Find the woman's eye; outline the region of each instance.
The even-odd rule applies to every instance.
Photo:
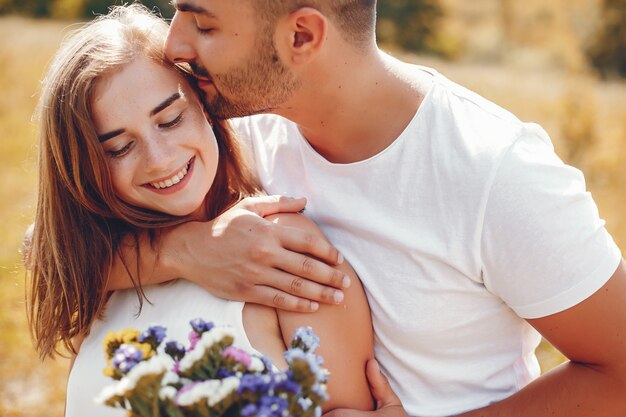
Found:
[[[158,125],[159,128],[166,129],[171,128],[177,125],[181,122],[183,114],[181,113],[175,118],[169,122],[163,123]]]
[[[108,154],[112,157],[117,158],[122,156],[126,154],[130,149],[133,143],[134,142],[130,142],[121,148],[116,150],[111,150],[107,151],[107,155]]]

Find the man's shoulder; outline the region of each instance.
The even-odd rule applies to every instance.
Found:
[[[264,133],[273,129],[280,127],[285,127],[293,125],[293,122],[281,116],[270,114],[259,114],[230,119],[231,126],[237,131],[249,135],[256,131],[260,133]]]

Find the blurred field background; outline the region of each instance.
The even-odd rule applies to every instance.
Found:
[[[437,68],[440,72],[516,113],[521,119],[540,123],[550,134],[561,157],[584,171],[591,191],[610,230],[622,250],[626,249],[626,86],[622,77],[626,72],[626,0],[555,0],[549,1],[477,0],[379,1],[379,38],[384,48],[406,60]],[[0,403],[0,416],[62,416],[68,362],[63,359],[41,363],[32,349],[24,312],[24,273],[20,265],[19,249],[24,229],[32,222],[36,197],[36,125],[31,118],[38,98],[39,80],[49,59],[66,33],[93,10],[104,11],[109,1],[65,0],[50,1],[40,0],[20,1],[0,0],[0,218]],[[538,352],[544,371],[561,362],[563,358],[544,342]],[[165,15],[170,7],[160,2]],[[53,16],[34,19],[28,16]]]

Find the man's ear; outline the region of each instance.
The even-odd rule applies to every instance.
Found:
[[[328,19],[317,9],[310,7],[302,7],[291,13],[279,22],[278,27],[278,48],[282,49],[283,55],[286,59],[286,61],[296,66],[308,63],[320,52],[326,41],[328,26]]]

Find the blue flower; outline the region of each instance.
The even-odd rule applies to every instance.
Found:
[[[166,335],[166,328],[162,326],[152,326],[146,330],[139,336],[138,341],[141,343],[149,343],[155,350],[162,342]]]
[[[286,351],[284,355],[287,362],[290,366],[296,361],[301,361],[305,363],[310,371],[314,376],[316,380],[321,381],[325,381],[327,377],[325,369],[322,368],[323,360],[320,356],[314,354],[309,352],[306,352],[299,348],[293,348]]]
[[[327,401],[329,397],[327,391],[326,386],[318,383],[314,385],[313,386],[311,390],[313,394],[317,396],[323,401]]]
[[[131,344],[123,344],[116,350],[112,360],[113,366],[115,366],[121,373],[125,374],[129,372],[133,367],[143,360],[143,355],[142,351],[138,349],[135,345]]]
[[[301,397],[297,399],[297,402],[300,407],[301,407],[302,411],[306,411],[310,408],[313,403],[311,399],[309,398],[303,398]]]
[[[257,417],[282,417],[288,415],[288,403],[286,399],[270,395],[262,396],[258,404]]]
[[[241,381],[238,389],[238,393],[240,394],[247,391],[254,393],[263,393],[267,392],[272,388],[274,384],[274,380],[271,375],[263,374],[244,374],[241,379]]]
[[[216,376],[218,379],[222,379],[235,375],[235,372],[231,370],[224,368],[219,368],[217,371]]]
[[[249,404],[242,408],[241,412],[241,416],[244,417],[250,417],[256,415],[258,409],[256,405],[254,404]]]
[[[265,370],[269,371],[273,370],[273,364],[270,358],[264,355],[260,357],[260,359],[262,362],[265,368]]]
[[[211,322],[206,322],[202,319],[198,318],[191,320],[189,323],[192,328],[198,335],[202,335],[205,332],[207,332],[211,330],[214,326],[215,325]]]
[[[167,354],[175,360],[179,360],[185,355],[186,351],[184,346],[180,342],[174,341],[170,341],[166,343],[164,351]]]
[[[280,374],[276,374],[275,379],[275,383],[274,388],[277,392],[281,391],[290,394],[299,394],[302,389],[301,385],[292,379],[292,372],[288,371]]]
[[[320,341],[319,337],[315,334],[311,327],[301,327],[296,330],[292,339],[292,347],[296,348],[300,348],[306,352],[312,352],[320,346]]]

